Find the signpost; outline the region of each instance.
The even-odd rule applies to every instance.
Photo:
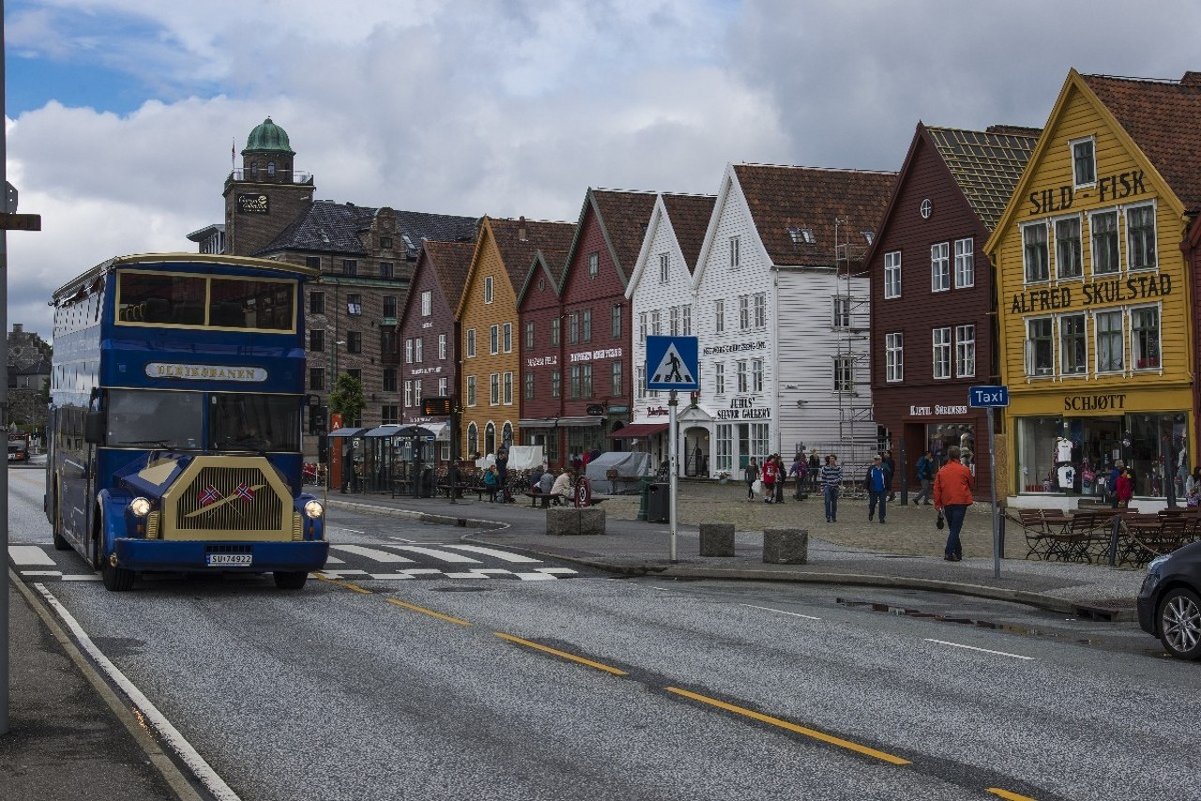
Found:
[[[987,417],[990,472],[991,514],[994,557],[994,578],[1000,578],[1000,543],[999,512],[997,503],[995,474],[996,470],[994,422],[994,409],[1007,407],[1009,403],[1008,387],[1003,385],[981,385],[969,387],[969,405],[974,408],[987,408]]]
[[[677,411],[679,390],[691,391],[699,390],[699,377],[698,338],[693,336],[647,336],[646,341],[646,389],[651,390],[669,390],[669,507],[670,563],[677,563],[677,520],[678,450]]]

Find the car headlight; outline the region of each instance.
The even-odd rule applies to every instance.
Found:
[[[150,512],[152,507],[150,502],[147,498],[139,496],[130,501],[129,505],[129,509],[132,514],[137,517],[146,517]]]
[[[303,508],[305,515],[311,519],[321,518],[325,512],[323,506],[318,500],[311,500],[306,502]]]

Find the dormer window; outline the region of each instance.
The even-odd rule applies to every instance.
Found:
[[[808,228],[791,227],[787,229],[792,242],[794,246],[803,244],[810,245],[815,244],[816,240],[813,229]]]

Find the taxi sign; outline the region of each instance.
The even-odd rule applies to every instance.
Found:
[[[1007,407],[1009,403],[1009,396],[1008,387],[1003,385],[982,385],[969,387],[969,406],[975,408],[988,408]]]

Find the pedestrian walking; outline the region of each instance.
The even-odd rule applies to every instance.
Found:
[[[914,500],[915,505],[922,503],[929,506],[932,502],[932,486],[936,468],[930,449],[926,450],[916,463],[916,474],[921,488]]]
[[[744,470],[744,478],[747,488],[747,500],[754,500],[755,496],[754,483],[758,481],[760,476],[757,462],[755,458],[751,456]]]
[[[510,502],[513,500],[510,493],[508,483],[508,448],[502,445],[496,452],[495,459],[495,464],[497,471],[498,487],[501,497],[501,502]]]
[[[1126,467],[1116,481],[1115,494],[1119,508],[1128,508],[1134,493],[1134,475],[1132,470]]]
[[[836,522],[838,497],[842,480],[842,469],[838,462],[837,456],[833,454],[827,454],[825,463],[821,469],[821,483],[826,520],[831,523]]]
[[[781,457],[778,453],[774,455],[774,459],[776,470],[776,481],[774,487],[775,491],[774,500],[775,503],[783,503],[784,497],[784,490],[787,474]]]
[[[962,561],[961,531],[967,509],[974,501],[971,490],[971,486],[974,480],[969,468],[960,462],[960,450],[958,446],[950,446],[947,451],[947,462],[938,472],[934,480],[934,506],[945,519],[948,530],[948,536],[944,551],[944,559],[948,561]]]
[[[893,502],[895,499],[895,493],[893,489],[893,480],[896,468],[892,450],[887,448],[882,455],[882,464],[885,471],[885,482],[888,502]],[[881,516],[881,522],[883,522],[883,516]]]
[[[864,485],[869,497],[869,512],[868,521],[872,522],[878,506],[880,523],[885,524],[888,490],[888,472],[881,455],[875,455],[872,465],[868,467],[864,481]]]
[[[808,472],[811,483],[810,491],[815,493],[819,490],[820,484],[820,479],[821,463],[816,449],[811,449],[808,462]]]
[[[762,479],[764,502],[769,504],[774,501],[776,484],[779,476],[775,455],[771,454],[765,459],[762,469]]]
[[[803,500],[805,496],[804,489],[804,484],[806,480],[808,471],[807,466],[802,454],[798,452],[795,456],[793,461],[789,469],[788,475],[794,477],[796,483],[794,497],[797,500]]]
[[[1110,497],[1111,508],[1118,508],[1119,502],[1117,491],[1118,482],[1122,475],[1125,467],[1123,460],[1117,459],[1109,474],[1107,484],[1108,490]]]

